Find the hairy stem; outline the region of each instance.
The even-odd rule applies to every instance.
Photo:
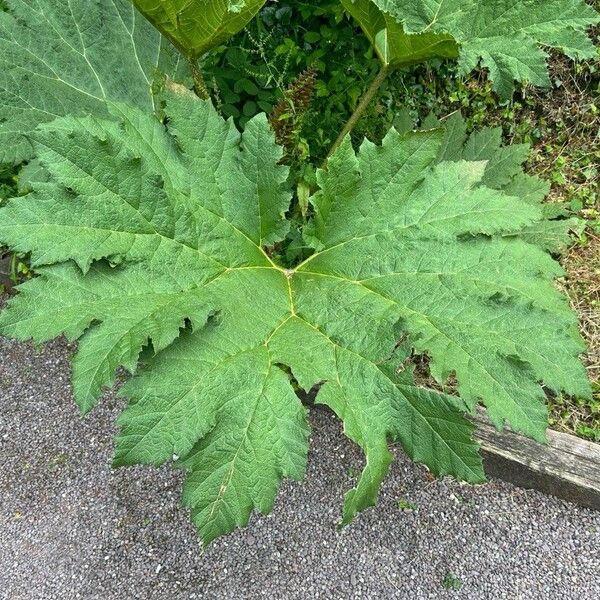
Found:
[[[361,118],[389,73],[389,67],[383,66],[361,99],[357,107],[343,128],[330,150],[325,161],[326,162],[340,146],[344,139],[354,128]]]
[[[10,275],[9,277],[14,285],[18,285],[17,260],[17,256],[15,252],[13,252],[11,257],[10,266]]]
[[[190,67],[194,83],[194,91],[199,98],[204,99],[208,99],[209,95],[208,90],[205,83],[203,75],[196,59],[190,57],[188,60]]]

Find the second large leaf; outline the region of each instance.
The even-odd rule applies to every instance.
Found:
[[[434,58],[459,58],[459,49],[458,45],[452,36],[444,33],[441,34],[427,31],[415,35],[406,33],[400,21],[390,13],[382,11],[372,0],[341,0],[344,7],[359,24],[370,41],[383,65],[392,69],[404,67]]]
[[[488,69],[496,90],[505,98],[512,93],[515,81],[527,81],[535,85],[548,86],[550,82],[546,66],[547,55],[542,47],[559,48],[572,58],[584,59],[595,57],[596,49],[584,30],[589,26],[599,21],[598,13],[582,0],[432,0],[342,0],[343,4],[358,21],[375,46],[380,56],[386,56],[384,62],[392,67],[430,58],[451,57],[453,51],[459,54],[459,62],[463,72],[469,72],[479,64]]]

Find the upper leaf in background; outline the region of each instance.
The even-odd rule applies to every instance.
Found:
[[[172,41],[177,48],[185,55],[192,58],[197,58],[242,30],[264,5],[267,0],[132,0],[135,5],[157,29]]]
[[[7,0],[8,12],[0,11],[0,162],[17,163],[32,157],[33,147],[25,136],[31,132],[41,123],[51,121],[60,116],[93,114],[99,116],[108,116],[107,101],[120,101],[150,112],[154,107],[152,89],[157,72],[166,73],[174,77],[184,62],[170,45],[135,9],[128,0],[73,0],[69,2],[50,0]]]
[[[481,64],[488,69],[496,91],[504,98],[508,98],[514,90],[514,81],[527,82],[544,87],[550,84],[546,63],[547,54],[541,46],[559,48],[572,58],[584,59],[594,57],[596,49],[584,31],[587,27],[599,21],[599,14],[582,0],[432,0],[341,0],[350,13],[356,18],[375,47],[383,63],[392,68],[420,60],[451,57],[458,53],[460,67],[466,74]],[[413,41],[408,33],[418,35]]]
[[[341,0],[344,7],[361,26],[366,35],[371,42],[382,64],[392,69],[408,66],[426,61],[432,58],[449,58],[456,59],[459,55],[459,48],[453,37],[447,34],[439,34],[427,32],[414,35],[407,34],[402,26],[394,16],[382,11],[370,0]]]

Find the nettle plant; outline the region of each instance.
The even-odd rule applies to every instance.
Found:
[[[574,314],[552,282],[562,271],[548,252],[562,246],[570,221],[542,204],[548,185],[522,171],[527,147],[502,147],[499,130],[488,130],[468,136],[460,116],[422,131],[389,132],[380,146],[365,140],[356,152],[347,133],[391,68],[435,57],[456,57],[466,71],[480,65],[487,67],[500,95],[510,95],[515,79],[548,85],[543,46],[557,47],[574,57],[592,56],[594,49],[584,32],[598,15],[581,0],[342,0],[370,38],[382,62],[382,71],[315,179],[300,227],[305,250],[281,263],[299,200],[266,115],[253,117],[242,132],[220,116],[206,95],[197,58],[243,27],[265,2],[246,0],[139,0],[134,3],[147,20],[126,0],[9,0],[0,20],[0,160],[26,162],[20,179],[24,194],[0,209],[0,242],[29,255],[39,276],[24,284],[0,318],[2,335],[42,342],[61,335],[80,343],[73,361],[73,393],[82,412],[90,411],[121,365],[133,374],[120,393],[129,400],[119,420],[114,465],[159,464],[172,461],[187,473],[183,497],[205,543],[246,523],[253,509],[270,511],[282,477],[302,478],[310,439],[307,410],[295,392],[317,390],[316,402],[330,407],[343,422],[345,434],[365,450],[366,466],[355,487],[345,495],[343,523],[374,502],[392,459],[388,444],[397,440],[411,458],[434,473],[482,483],[484,474],[469,415],[482,403],[492,421],[544,442],[547,423],[545,390],[588,397],[591,390],[578,356],[583,350]],[[432,377],[442,386],[451,376],[457,380],[457,395],[419,386],[408,359],[415,354],[427,355]]]

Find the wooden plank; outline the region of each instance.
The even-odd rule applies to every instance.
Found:
[[[481,444],[487,474],[525,488],[534,489],[600,511],[600,444],[593,443],[565,433],[548,430],[548,445],[542,445],[530,439],[506,429],[499,433],[489,422],[481,412],[474,419],[477,425],[476,437]]]

